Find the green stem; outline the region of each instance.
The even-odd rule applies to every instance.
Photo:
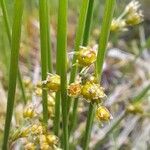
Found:
[[[80,46],[82,45],[84,32],[85,28],[86,18],[88,9],[89,1],[90,0],[82,0],[82,2],[80,12],[79,20],[76,34],[75,42],[75,46],[74,51],[76,52],[78,51]],[[78,67],[79,66],[76,65],[72,66],[70,77],[70,83],[74,82],[76,75]],[[68,112],[69,112],[70,107],[72,99],[69,96],[68,98]],[[77,57],[76,53],[73,57],[72,64],[72,65],[76,63]]]
[[[89,38],[89,37],[91,26],[93,15],[94,1],[95,0],[89,0],[89,4],[86,18],[86,22],[84,31],[83,40],[83,46],[87,46]]]
[[[48,66],[47,59],[48,46],[47,39],[48,41],[47,36],[48,31],[47,26],[48,28],[47,24],[48,20],[47,22],[47,0],[39,0],[39,11],[40,27],[40,33],[41,49],[41,68],[42,80],[45,80],[47,76],[47,70]],[[47,124],[48,119],[48,115],[47,100],[47,92],[48,91],[44,90],[42,92],[42,97],[43,113],[43,122]]]
[[[47,50],[48,50],[47,55],[47,57],[48,61],[47,59],[48,63],[48,72],[52,72],[52,51],[51,53],[52,49],[51,44],[50,29],[49,20],[50,20],[49,13],[49,5],[48,0],[47,1],[47,8],[46,12],[47,16],[46,15],[47,20],[46,18],[47,24],[47,29],[46,27],[47,31],[47,47],[48,45]]]
[[[8,40],[11,47],[11,32],[10,25],[8,17],[8,15],[5,2],[4,0],[0,0],[1,4],[2,11],[4,19],[6,29]],[[18,80],[21,90],[22,94],[22,98],[23,98],[25,105],[27,101],[25,93],[24,86],[23,84],[21,74],[19,69],[18,71]]]
[[[5,150],[7,150],[7,147],[9,135],[10,127],[13,111],[14,101],[15,97],[16,83],[18,67],[18,63],[19,53],[20,46],[21,30],[21,26],[23,10],[23,0],[15,0],[14,15],[12,32],[12,36],[11,53],[10,67],[9,76],[9,86],[8,93],[7,106],[7,110],[5,123],[4,136],[3,145],[2,149]]]
[[[99,43],[97,58],[96,65],[96,75],[99,80],[100,82],[101,80],[102,72],[104,60],[107,47],[108,40],[110,32],[110,28],[113,15],[115,3],[117,1],[113,0],[107,0],[105,6],[104,14],[103,18],[103,22],[102,25],[100,38]],[[86,125],[86,130],[87,134],[86,132],[84,139],[85,144],[83,146],[83,150],[87,150],[88,148],[89,140],[91,132],[91,130],[94,118],[94,114],[93,116],[89,114],[95,110],[95,105],[90,105],[88,113],[88,117]]]
[[[60,66],[61,83],[61,96],[62,104],[61,102],[62,108],[62,115],[63,133],[63,139],[62,144],[63,142],[63,148],[64,150],[68,150],[68,119],[67,102],[67,50],[66,52],[67,46],[67,16],[68,4],[68,0],[59,0],[58,20],[58,24],[57,39],[57,55],[61,55],[60,60],[59,68]]]
[[[89,0],[89,3],[87,13],[85,26],[84,30],[83,41],[83,46],[87,46],[88,43],[90,30],[92,21],[93,13],[94,0]],[[73,109],[72,114],[70,118],[71,118],[71,119],[70,123],[71,121],[69,136],[71,131],[72,132],[74,128],[76,123],[77,113],[78,103],[78,99],[75,99],[73,106]]]
[[[86,126],[85,135],[83,146],[83,150],[87,150],[88,148],[89,143],[90,139],[91,130],[92,130],[93,119],[95,115],[95,103],[93,107],[93,104],[90,103],[88,114],[87,118],[87,122]]]

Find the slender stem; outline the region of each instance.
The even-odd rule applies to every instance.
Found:
[[[40,33],[41,49],[41,68],[42,80],[45,80],[47,76],[47,65],[48,67],[47,58],[48,47],[47,44],[48,44],[47,41],[47,32],[48,34],[47,26],[48,28],[47,23],[47,0],[39,0],[39,11],[40,27]],[[43,113],[43,119],[44,123],[47,123],[48,119],[48,115],[47,100],[47,94],[46,90],[43,90],[42,93],[42,97]]]
[[[81,8],[80,13],[78,26],[76,34],[75,43],[75,48],[74,50],[75,52],[79,50],[79,46],[83,43],[82,42],[84,31],[86,20],[86,16],[88,8],[89,0],[82,0]],[[70,83],[74,82],[77,70],[77,66],[75,65],[72,67],[70,78]],[[72,64],[75,64],[76,63],[77,56],[75,54],[72,61]]]
[[[91,131],[92,129],[93,119],[95,115],[95,103],[94,106],[90,103],[88,114],[87,119],[86,129],[85,132],[85,139],[83,145],[83,150],[87,150],[88,148],[88,146],[90,138]]]
[[[84,32],[83,39],[83,46],[87,46],[88,43],[90,30],[92,21],[93,13],[94,0],[89,0],[88,10],[87,11],[86,20]],[[71,122],[69,136],[70,134],[70,132],[72,132],[75,126],[76,122],[77,114],[78,100],[79,99],[75,99],[73,106],[73,109],[71,118]]]
[[[51,48],[52,50],[51,46],[51,42],[50,31],[50,27],[49,23],[50,19],[49,14],[49,4],[48,0],[47,1],[47,8],[46,12],[47,16],[46,15],[47,20],[46,18],[47,24],[47,29],[46,27],[47,31],[47,47],[48,45],[47,50],[48,50],[47,55],[47,57],[48,61],[47,59],[48,63],[48,72],[52,72],[52,55]]]
[[[21,26],[23,10],[23,0],[15,0],[14,9],[14,15],[12,32],[12,36],[11,53],[10,67],[9,76],[9,86],[8,93],[7,106],[7,110],[5,123],[4,136],[3,145],[2,149],[5,150],[9,149],[7,147],[9,134],[11,121],[12,117],[14,102],[15,97],[16,83],[18,67],[18,63],[19,51],[20,46],[21,30]]]
[[[148,84],[137,96],[133,99],[132,103],[137,103],[138,101],[138,103],[142,101],[142,99],[150,89],[150,84]]]
[[[68,119],[67,102],[67,51],[66,53],[67,45],[67,16],[68,4],[68,0],[59,0],[58,20],[58,24],[57,39],[57,55],[59,55],[61,56],[60,61],[60,66],[61,84],[61,90],[62,110],[62,114],[63,132],[63,148],[64,150],[68,150]]]
[[[105,55],[107,47],[108,40],[110,32],[110,28],[113,15],[114,9],[115,4],[116,0],[107,0],[106,2],[104,14],[103,21],[102,25],[100,38],[99,40],[99,44],[97,57],[96,68],[98,78],[101,80],[102,73],[104,60],[105,59]]]
[[[81,8],[80,13],[78,25],[76,35],[75,42],[75,46],[74,51],[76,52],[78,51],[80,46],[82,45],[83,39],[84,30],[85,28],[86,18],[89,2],[89,0],[82,0]],[[79,66],[76,65],[72,66],[70,77],[70,83],[74,82],[76,75],[78,67]],[[77,56],[76,55],[76,54],[73,56],[72,65],[76,63]],[[68,97],[68,111],[69,111],[71,103],[71,99],[72,98]]]
[[[101,35],[100,37],[98,51],[96,65],[96,75],[99,80],[100,82],[101,80],[102,72],[104,60],[107,46],[107,44],[110,32],[110,27],[113,15],[115,3],[117,1],[113,0],[106,0],[105,8],[104,13],[103,21],[101,31]],[[95,105],[90,105],[88,113],[88,116],[86,126],[86,130],[87,134],[86,132],[84,139],[85,144],[83,146],[83,150],[87,150],[88,149],[88,145],[91,133],[91,130],[94,118],[94,115],[91,115],[89,114],[95,110]]]
[[[58,92],[56,93],[55,106],[55,112],[54,125],[54,132],[56,136],[59,136],[60,122],[60,112],[61,114],[60,107],[61,106],[60,99],[61,101],[60,97],[61,99],[60,92]]]
[[[8,15],[5,2],[4,0],[0,0],[1,4],[2,11],[4,19],[6,29],[8,40],[11,47],[11,30],[9,21],[8,16]],[[25,93],[24,86],[23,84],[21,74],[19,69],[18,71],[18,80],[21,90],[22,94],[22,98],[23,98],[25,105],[27,101]]]
[[[84,31],[83,40],[83,46],[86,46],[88,43],[89,37],[91,26],[93,15],[94,1],[95,0],[89,0],[89,4],[86,18],[86,22]]]

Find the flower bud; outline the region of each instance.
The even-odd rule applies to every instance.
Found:
[[[113,19],[111,25],[111,29],[110,27],[111,32],[124,31],[128,30],[126,29],[126,25],[125,20],[121,19]]]
[[[42,82],[43,88],[47,89],[51,91],[56,92],[60,89],[60,76],[59,76],[55,74],[48,74],[47,79],[46,80]]]
[[[34,143],[29,142],[29,143],[26,144],[24,148],[26,149],[24,150],[36,150],[36,148],[34,144]]]
[[[81,91],[81,85],[78,83],[71,83],[68,88],[68,95],[71,97],[78,97],[80,95]]]
[[[23,117],[26,118],[32,118],[36,116],[36,113],[32,107],[26,107],[23,112]]]
[[[141,105],[139,104],[129,104],[129,105],[126,110],[128,113],[135,114],[142,114],[143,113],[143,109]]]
[[[111,115],[107,108],[104,106],[100,106],[96,111],[96,118],[100,121],[109,121],[111,119]]]
[[[80,47],[79,51],[77,55],[77,58],[79,65],[86,67],[84,66],[89,66],[95,62],[96,60],[96,52],[92,49],[88,47]]]
[[[81,90],[81,94],[83,97],[84,98],[88,101],[101,99],[105,97],[106,97],[106,96],[103,90],[105,90],[98,84],[93,83],[89,82],[87,82],[82,86]]]

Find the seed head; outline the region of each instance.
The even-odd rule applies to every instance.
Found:
[[[135,0],[133,0],[126,6],[125,11],[127,14],[130,14],[134,12],[137,12],[140,7],[141,6],[139,2]]]
[[[109,121],[111,119],[111,115],[107,108],[104,106],[100,106],[96,111],[96,118],[100,121]]]
[[[143,109],[141,105],[139,104],[130,104],[127,108],[127,112],[133,114],[142,114],[143,113]]]
[[[30,107],[26,107],[23,112],[23,117],[26,118],[32,118],[36,116],[36,113],[32,106]]]
[[[60,89],[60,76],[59,76],[55,74],[48,74],[47,79],[46,80],[42,82],[43,88],[47,89],[51,91],[56,92]]]
[[[58,138],[54,135],[51,134],[47,135],[47,141],[50,146],[53,146],[58,144]]]
[[[88,47],[80,47],[79,51],[77,55],[77,58],[79,65],[86,67],[84,66],[89,66],[95,62],[96,60],[96,52],[92,49]]]
[[[101,88],[99,84],[91,83],[92,82],[87,82],[82,86],[81,90],[81,94],[83,97],[84,98],[88,101],[91,101],[101,99],[107,96],[105,94],[104,91],[104,89],[102,87]]]
[[[78,83],[71,83],[68,88],[68,95],[71,97],[78,97],[80,95],[81,91],[81,85]]]
[[[24,150],[36,150],[35,144],[30,142],[26,144],[24,148],[26,149]]]
[[[111,30],[110,28],[111,32],[123,31],[126,31],[127,29],[126,28],[126,24],[124,19],[113,19],[111,25]]]
[[[126,24],[132,26],[139,24],[143,21],[143,16],[142,11],[137,12],[129,13],[131,14],[127,16],[126,20]]]

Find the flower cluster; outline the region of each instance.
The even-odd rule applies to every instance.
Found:
[[[48,131],[47,127],[43,125],[40,121],[40,117],[38,115],[35,111],[33,107],[30,106],[25,108],[23,114],[24,118],[28,118],[22,127],[15,129],[12,133],[10,137],[10,144],[16,144],[14,143],[21,139],[23,146],[25,150],[34,150],[38,149],[43,150],[60,150],[58,147],[58,139],[55,135]],[[36,117],[36,118],[33,117],[37,116]]]
[[[118,18],[114,18],[112,21],[111,26],[111,30],[112,32],[121,31],[126,31],[128,26],[133,26],[139,24],[143,21],[143,16],[142,11],[138,8],[140,8],[140,3],[138,1],[134,0],[130,2],[125,8],[123,12]]]

